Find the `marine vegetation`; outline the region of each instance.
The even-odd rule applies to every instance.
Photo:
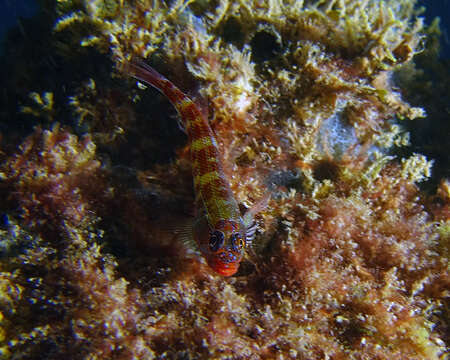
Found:
[[[419,152],[411,135],[424,126],[440,127],[428,114],[443,113],[432,100],[422,103],[421,81],[428,81],[418,67],[438,62],[432,45],[436,32],[424,25],[416,0],[207,1],[111,0],[42,0],[42,12],[26,27],[46,29],[44,46],[11,44],[10,77],[5,77],[0,133],[0,253],[0,358],[11,359],[393,359],[443,359],[449,354],[449,329],[450,180],[443,169],[446,146],[436,146],[436,159]],[[206,198],[199,204],[198,194],[207,194],[198,177],[200,169],[194,155],[196,138],[189,130],[188,114],[202,120],[201,137],[214,150],[212,158],[229,197],[242,241],[250,234],[253,244],[232,253],[235,265],[230,271],[184,239],[202,205],[206,210],[201,233],[214,249],[223,241],[221,235],[208,230],[217,218]],[[47,61],[24,64],[27,52]],[[130,71],[167,95],[131,78]],[[230,235],[223,238],[227,250],[241,243],[229,242]],[[177,119],[187,131],[187,137],[178,126]],[[251,206],[268,202],[254,211]]]

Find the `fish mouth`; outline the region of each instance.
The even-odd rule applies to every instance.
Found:
[[[230,276],[234,275],[237,271],[239,267],[239,262],[234,262],[226,263],[226,264],[217,259],[211,259],[210,263],[209,261],[209,266],[216,272],[221,275],[226,276]]]

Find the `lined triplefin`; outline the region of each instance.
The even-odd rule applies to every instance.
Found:
[[[221,275],[230,276],[237,272],[246,247],[253,239],[256,228],[254,220],[254,214],[262,209],[267,202],[267,198],[260,201],[250,209],[242,216],[228,180],[225,175],[217,142],[208,121],[194,102],[171,82],[148,65],[140,62],[130,64],[131,75],[138,80],[152,86],[164,94],[176,109],[181,119],[181,124],[188,136],[195,194],[196,218],[192,226],[192,235],[199,249],[212,269]]]

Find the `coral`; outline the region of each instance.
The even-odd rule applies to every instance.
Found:
[[[411,105],[403,99],[419,92],[421,75],[412,62],[422,50],[426,32],[414,0],[240,1],[172,1],[62,0],[42,3],[57,20],[53,28],[54,51],[68,62],[66,72],[75,71],[81,53],[96,71],[61,80],[71,84],[63,93],[58,86],[28,88],[33,104],[21,99],[22,108],[38,125],[17,150],[3,136],[0,192],[6,201],[1,205],[0,242],[0,351],[3,358],[30,359],[48,358],[95,359],[179,358],[210,359],[440,359],[449,353],[449,275],[450,203],[449,180],[436,175],[434,164],[440,161],[414,147],[416,139],[406,131],[421,126],[424,116],[442,111],[434,106],[423,110],[420,100]],[[244,211],[269,191],[272,195],[267,208],[257,216],[259,231],[237,275],[226,279],[211,272],[203,258],[177,238],[180,229],[193,218],[194,197],[185,141],[175,122],[172,106],[152,89],[142,90],[126,79],[128,61],[143,57],[184,91],[193,94],[215,131],[231,186]],[[113,77],[108,60],[98,63],[89,56],[99,51],[114,64]],[[425,193],[430,177],[439,186]],[[64,125],[48,126],[62,115]]]

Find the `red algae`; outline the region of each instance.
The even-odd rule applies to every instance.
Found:
[[[18,154],[10,158],[3,166],[3,176],[10,188],[9,200],[18,203],[23,220],[31,227],[38,227],[47,223],[58,224],[63,227],[63,222],[69,226],[80,227],[94,220],[90,215],[89,206],[83,196],[83,191],[93,186],[93,181],[98,181],[99,161],[95,159],[95,146],[88,136],[78,142],[77,137],[56,125],[52,130],[44,130],[37,128],[32,136],[27,138],[21,146]]]

